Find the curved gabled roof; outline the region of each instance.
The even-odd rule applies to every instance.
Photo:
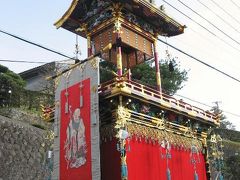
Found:
[[[125,9],[137,16],[142,18],[148,22],[157,29],[158,29],[160,34],[167,36],[173,36],[178,35],[183,33],[185,27],[170,17],[151,3],[145,0],[107,0],[102,2],[108,4],[113,3],[118,3],[118,2],[123,4]],[[75,30],[88,20],[86,17],[88,13],[93,6],[95,0],[73,0],[70,7],[60,19],[54,24],[57,28],[61,27],[85,37],[86,35],[82,32],[76,32]]]

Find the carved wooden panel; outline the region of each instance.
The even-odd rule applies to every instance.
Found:
[[[120,34],[122,41],[122,61],[123,67],[133,67],[138,64],[142,63],[147,60],[148,60],[153,57],[152,40],[151,42],[148,38],[141,34],[127,27],[123,26],[121,36]],[[93,36],[92,39],[94,46],[95,53],[98,52],[110,43],[114,44],[115,45],[117,36],[114,32],[114,28],[113,26],[109,26]],[[115,64],[116,64],[116,46],[114,46],[113,47],[110,52],[104,53],[102,56],[102,58]]]

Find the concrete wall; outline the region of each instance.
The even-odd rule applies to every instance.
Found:
[[[46,161],[45,163],[46,155],[46,145],[44,137],[44,130],[39,129],[22,122],[12,120],[6,117],[0,116],[0,180],[42,180],[46,179]]]

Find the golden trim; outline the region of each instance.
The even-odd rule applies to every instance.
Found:
[[[61,27],[70,16],[73,12],[77,5],[79,0],[73,0],[69,8],[59,20],[55,23],[53,24],[55,25],[57,29]]]
[[[158,9],[157,7],[153,6],[154,5],[149,2],[145,0],[138,0],[139,3],[143,5],[149,9],[154,13],[155,13],[163,18],[167,21],[167,17],[169,19],[169,23],[170,22],[175,25],[175,26],[184,28],[184,26],[182,25],[172,18],[171,18],[166,14]]]
[[[171,108],[172,107],[171,104],[165,101],[162,100],[161,99],[160,104],[166,107]]]
[[[199,112],[193,111],[193,112],[185,107],[183,102],[181,105],[181,101],[178,100],[173,102],[169,99],[161,94],[155,92],[157,91],[150,91],[146,90],[147,92],[151,92],[151,94],[147,93],[143,94],[143,89],[138,86],[136,86],[130,82],[128,82],[123,79],[115,79],[112,83],[107,85],[105,91],[107,92],[111,92],[111,95],[107,94],[104,98],[109,98],[113,96],[116,96],[120,94],[128,95],[130,97],[135,98],[140,100],[151,104],[164,109],[167,110],[183,115],[194,120],[200,121],[203,120],[203,123],[210,125],[216,126],[217,120],[216,122],[214,114],[210,113],[211,116],[209,117],[205,115],[203,110],[199,108],[197,110],[199,109]]]
[[[200,150],[204,149],[203,144],[204,146],[203,141],[202,139],[198,139],[195,137],[189,137],[181,135],[179,133],[172,131],[168,131],[161,129],[157,129],[132,122],[125,122],[124,125],[126,127],[126,131],[130,134],[130,138],[136,137],[137,139],[141,139],[141,138],[145,139],[150,142],[150,141],[154,141],[159,143],[159,145],[163,139],[168,140],[171,144],[172,145],[187,148],[185,149],[190,149],[194,145]],[[115,128],[114,129],[112,124],[101,127],[101,139],[111,139],[116,136],[117,132]]]
[[[197,113],[193,111],[188,112],[189,115],[196,117]]]
[[[98,59],[96,58],[95,58],[90,61],[91,65],[91,66],[93,69],[97,69],[99,65]]]
[[[90,49],[91,47],[91,38],[88,34],[87,36],[87,48]]]
[[[161,84],[160,72],[157,72],[156,75],[157,81],[157,85],[160,86]]]

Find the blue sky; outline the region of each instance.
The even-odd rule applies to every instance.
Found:
[[[24,1],[13,0],[11,1],[5,1],[1,2],[0,11],[0,15],[1,29],[20,36],[34,42],[40,43],[41,44],[52,49],[62,52],[67,55],[74,56],[73,52],[74,52],[75,35],[66,31],[62,29],[57,30],[53,24],[63,15],[65,11],[68,7],[72,1],[66,0],[62,1],[56,0],[47,1],[47,0],[40,1],[22,0]],[[50,61],[65,59],[65,58],[41,49],[7,36],[3,34],[0,34],[0,48],[1,58],[10,59],[15,59],[43,61],[49,62]],[[33,66],[30,64],[16,64],[12,63],[7,65],[16,72],[21,72]],[[85,44],[85,40],[80,38],[80,42]]]
[[[71,4],[71,0],[44,0],[40,1],[26,0],[12,0],[10,1],[2,1],[0,8],[0,29],[4,30],[63,53],[70,56],[74,56],[75,40],[75,35],[61,28],[57,30],[53,24],[61,17]],[[156,0],[157,6],[164,4],[166,13],[183,24],[188,25],[184,34],[176,37],[168,38],[169,43],[210,64],[239,79],[240,79],[240,45],[232,41],[208,23],[188,9],[176,0],[167,0],[177,8],[215,33],[219,37],[235,48],[230,47],[217,38],[213,36],[190,20],[169,6],[161,0]],[[240,110],[239,106],[240,98],[240,83],[226,77],[213,70],[208,68],[172,49],[168,48],[173,57],[177,57],[183,68],[190,69],[189,74],[189,80],[178,94],[185,96],[212,106],[214,101],[221,101],[220,106],[225,111],[240,115]],[[0,59],[40,61],[48,62],[58,60],[64,60],[65,58],[25,43],[0,33]],[[197,11],[236,40],[240,42],[240,34],[223,22],[196,0],[185,0],[182,1]],[[238,30],[240,31],[240,24],[226,14],[209,0],[200,0],[216,13],[218,14]],[[238,19],[240,19],[240,9],[229,0],[224,1],[214,0],[228,12]],[[6,63],[0,62],[1,64],[6,66],[15,72],[21,72],[41,64],[32,64]],[[226,113],[227,118],[236,125],[238,130],[240,130],[240,117]],[[80,37],[79,42],[82,53],[81,59],[86,57],[86,40]],[[159,43],[159,52],[160,58],[166,57],[165,50],[167,49],[166,45]],[[210,107],[204,107],[191,101],[190,103],[208,109]],[[233,0],[235,2],[240,6],[240,2]]]

